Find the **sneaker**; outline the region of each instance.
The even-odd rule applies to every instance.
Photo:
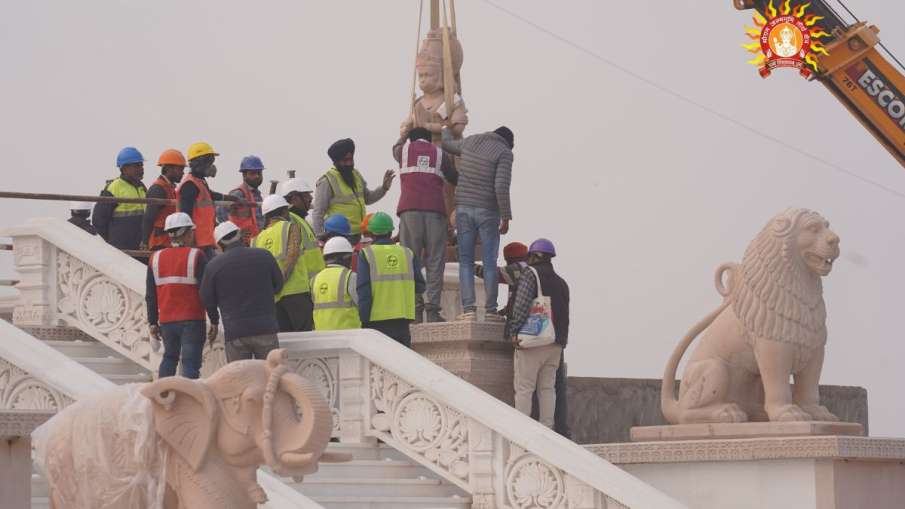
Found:
[[[426,313],[426,322],[431,323],[446,322],[446,319],[440,314],[439,310],[435,309],[429,309]]]
[[[506,318],[494,311],[490,312],[488,311],[485,315],[485,321],[487,322],[502,323],[506,321]]]
[[[472,308],[471,309],[467,309],[461,314],[457,316],[456,321],[477,321],[477,316],[476,309]]]

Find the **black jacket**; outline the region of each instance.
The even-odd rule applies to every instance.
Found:
[[[201,284],[200,293],[201,298],[206,307],[219,307],[226,341],[244,337],[278,333],[278,328],[274,299],[275,294],[282,288],[283,282],[282,272],[273,256],[267,251],[263,249],[245,247],[238,243],[221,254],[213,257],[206,266]]]
[[[567,284],[554,270],[550,262],[536,264],[531,266],[538,274],[541,285],[542,294],[550,298],[557,344],[565,347],[568,342],[569,320],[569,288]],[[530,270],[526,269],[518,281],[516,294],[508,325],[508,335],[512,337],[516,336],[528,317],[531,301],[537,297],[536,281]]]

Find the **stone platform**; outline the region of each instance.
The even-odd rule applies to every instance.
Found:
[[[0,505],[5,509],[28,509],[31,505],[31,479],[32,475],[31,434],[35,429],[54,415],[54,411],[22,410],[1,409],[0,414],[0,495],[2,499]]]
[[[835,435],[846,436],[862,436],[864,432],[862,425],[858,423],[809,421],[798,421],[794,422],[763,422],[687,424],[652,426],[640,426],[632,427],[630,433],[632,442],[672,441],[691,440],[744,438]]]
[[[510,343],[503,338],[504,323],[456,321],[441,323],[428,323],[410,326],[413,349],[436,364],[510,405],[514,403],[513,374],[513,349]]]
[[[905,439],[840,436],[815,436],[621,443],[590,445],[586,448],[687,505],[697,509],[758,509],[766,507],[773,509],[884,509],[902,508],[905,498]]]

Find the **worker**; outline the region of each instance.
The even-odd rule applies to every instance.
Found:
[[[416,295],[424,292],[425,286],[418,257],[407,247],[392,243],[391,237],[394,228],[392,218],[384,212],[376,212],[369,222],[367,227],[374,238],[374,242],[359,253],[357,284],[360,318],[364,327],[380,331],[406,347],[412,346],[409,325],[414,319]]]
[[[475,248],[479,241],[481,248],[482,262],[485,267],[496,266],[501,235],[507,234],[512,216],[510,197],[510,188],[513,159],[514,135],[508,127],[502,126],[493,131],[469,136],[461,140],[454,140],[448,127],[442,130],[442,149],[460,158],[457,164],[459,174],[455,194],[455,221],[458,245],[460,290],[463,312],[458,318],[464,320],[475,320],[477,311],[474,283],[474,260]],[[485,275],[485,320],[502,320],[497,311],[498,286],[495,271],[488,271]]]
[[[265,249],[273,255],[281,269],[285,282],[281,290],[276,296],[276,314],[280,332],[305,331],[313,331],[313,305],[309,289],[309,280],[304,258],[301,251],[302,227],[290,219],[288,202],[280,195],[276,194],[265,197],[262,207],[267,225],[254,240],[254,246]]]
[[[360,232],[361,236],[359,242],[354,245],[353,248],[354,255],[352,258],[351,270],[357,273],[358,253],[365,247],[373,243],[373,238],[368,229],[368,224],[374,213],[367,213],[363,219],[360,226]]]
[[[187,165],[185,158],[178,149],[168,149],[159,154],[158,165],[161,169],[161,173],[147,191],[147,197],[161,199],[176,200],[176,187],[183,178],[184,170]],[[164,230],[166,218],[177,211],[176,205],[148,204],[145,209],[142,230],[143,248],[149,249],[153,251],[161,249],[170,245],[170,238]]]
[[[499,314],[502,316],[508,317],[510,313],[515,295],[518,281],[528,266],[527,262],[528,256],[528,246],[520,242],[511,242],[504,247],[503,254],[506,266],[496,268],[499,283],[507,285],[508,289],[507,301],[507,305]],[[483,280],[485,276],[485,270],[483,266],[475,264],[475,275]]]
[[[215,158],[220,155],[215,152],[212,146],[205,142],[198,142],[191,145],[188,150],[188,160],[191,171],[185,175],[182,181],[177,187],[177,197],[179,211],[189,214],[196,226],[196,245],[210,257],[214,256],[215,241],[213,233],[216,217],[214,202],[223,200],[238,201],[234,196],[226,196],[210,190],[206,178],[216,176],[217,170],[215,163]]]
[[[259,187],[263,181],[263,173],[264,167],[262,161],[258,156],[251,155],[243,158],[240,163],[239,171],[242,176],[242,183],[236,188],[230,191],[229,195],[249,205],[234,203],[227,207],[223,206],[217,208],[217,220],[221,223],[228,220],[240,227],[245,245],[249,245],[252,238],[257,235],[264,224],[264,219],[259,205],[263,199]]]
[[[342,214],[334,214],[327,218],[323,226],[324,230],[318,237],[322,246],[331,238],[338,236],[346,237],[351,242],[352,237],[350,224],[348,219]]]
[[[394,176],[393,170],[386,170],[381,187],[372,190],[368,189],[366,181],[354,166],[355,143],[350,139],[342,139],[332,144],[327,152],[334,165],[316,182],[314,205],[312,216],[312,224],[315,231],[319,236],[324,230],[324,219],[335,214],[342,214],[349,220],[351,234],[350,243],[354,245],[360,232],[360,223],[366,212],[365,207],[380,200],[391,187]]]
[[[199,288],[208,260],[201,250],[194,247],[194,225],[188,214],[177,212],[167,216],[163,229],[170,237],[169,247],[163,248],[152,254],[148,265],[146,281],[146,302],[150,336],[157,341],[163,340],[164,352],[158,371],[159,378],[176,375],[177,365],[181,363],[183,377],[194,379],[199,378],[205,337],[205,309],[199,294]],[[219,316],[216,306],[207,308],[207,316],[211,320],[207,336],[210,343],[216,339],[218,332]]]
[[[283,277],[280,268],[272,255],[265,250],[246,247],[242,243],[239,227],[228,221],[217,225],[214,231],[214,238],[223,252],[210,261],[203,276],[200,293],[202,301],[209,307],[217,307],[222,316],[225,353],[228,362],[244,359],[266,359],[270,351],[279,347],[277,335],[278,329],[275,306],[275,296],[283,287]]]
[[[142,224],[145,206],[141,203],[113,203],[97,202],[92,215],[92,222],[98,234],[108,243],[121,250],[137,250],[142,242]],[[121,176],[109,182],[100,195],[119,198],[146,198],[146,190],[142,180],[144,174],[142,154],[135,147],[125,147],[117,154],[116,163]]]
[[[355,273],[350,269],[353,256],[352,245],[343,237],[334,237],[328,241],[324,247],[324,256],[327,262],[326,268],[318,273],[312,282],[312,298],[314,305],[313,316],[316,331],[362,328],[358,309],[357,278]]]
[[[325,266],[324,257],[317,238],[312,228],[308,223],[306,219],[311,202],[312,189],[308,183],[298,177],[283,182],[280,186],[280,193],[289,204],[289,218],[301,227],[301,254],[306,266],[309,281],[317,275]]]
[[[394,146],[393,154],[400,167],[400,179],[401,193],[397,208],[399,220],[400,243],[420,256],[426,269],[426,299],[417,298],[415,322],[445,322],[440,312],[440,302],[444,279],[448,230],[448,221],[444,196],[444,181],[456,186],[458,175],[448,154],[431,142],[431,132],[423,127],[416,127],[409,132],[407,143],[400,141]]]
[[[542,238],[533,241],[528,250],[528,270],[519,281],[506,334],[515,346],[514,373],[515,407],[524,414],[531,415],[532,395],[537,389],[539,421],[547,427],[553,428],[557,398],[556,385],[556,372],[563,358],[563,351],[568,342],[569,320],[569,286],[554,270],[551,259],[557,255],[553,243],[547,239]],[[539,294],[550,298],[555,338],[554,344],[529,348],[521,348],[517,336],[529,317],[532,304]],[[561,393],[565,394],[565,380],[563,380]],[[561,404],[566,402],[562,397]]]
[[[95,229],[92,225],[90,219],[91,212],[93,205],[91,202],[74,201],[70,203],[70,216],[68,222],[92,235],[98,235]]]

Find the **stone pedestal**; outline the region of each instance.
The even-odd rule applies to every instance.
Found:
[[[503,338],[504,323],[472,322],[460,321],[455,322],[418,324],[411,326],[412,343],[413,349],[436,364],[510,405],[514,403],[513,374],[513,349],[510,343]]]
[[[459,289],[459,263],[447,263],[445,267],[443,291],[441,295],[441,313],[449,321],[455,320],[458,315],[462,313],[461,299]],[[485,294],[483,280],[479,278],[475,278],[475,290],[477,311],[479,320],[483,320],[485,303]]]
[[[843,436],[797,437],[670,441],[588,445],[588,449],[690,507],[698,509],[864,509],[886,509],[901,508],[905,499],[905,439],[893,439]]]
[[[23,410],[0,410],[0,496],[2,500],[0,504],[4,509],[27,509],[31,507],[31,481],[32,469],[30,436],[33,430],[42,424],[52,416],[54,412]]]
[[[803,436],[837,435],[848,436],[860,436],[864,434],[863,426],[858,423],[811,421],[795,421],[791,422],[763,422],[687,424],[652,426],[636,426],[631,428],[630,435],[633,442],[667,441],[713,439]]]

